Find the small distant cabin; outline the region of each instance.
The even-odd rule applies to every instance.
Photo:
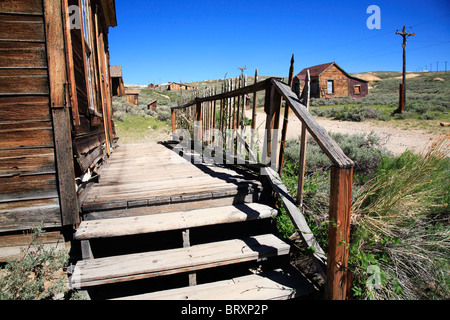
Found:
[[[126,90],[125,95],[126,97],[126,101],[131,104],[138,105],[139,105],[139,97],[140,91],[138,90]]]
[[[170,91],[188,90],[194,90],[197,88],[193,86],[190,86],[178,83],[170,82],[167,86],[167,90]]]
[[[147,105],[149,110],[151,110],[155,111],[157,108],[157,100],[152,100],[154,101],[150,101]]]
[[[368,92],[368,81],[351,76],[334,62],[323,64],[303,69],[300,73],[295,76],[293,84],[294,89],[298,87],[301,93],[305,84],[305,80],[307,69],[310,73],[311,83],[311,97],[318,98],[340,98],[344,97],[361,98],[367,96]]]
[[[110,68],[112,84],[112,92],[113,96],[117,96],[121,97],[125,95],[125,91],[122,73],[122,67],[120,66],[111,66]]]
[[[77,182],[111,153],[115,142],[115,132],[113,118],[108,36],[109,28],[117,25],[114,0],[1,0],[0,5],[0,262],[20,254],[20,247],[27,244],[27,231],[41,224],[48,231],[44,237],[47,243],[64,243],[63,235],[70,238],[73,229],[80,221],[80,204],[85,188]]]
[[[156,85],[152,83],[148,85],[148,88],[153,89],[160,88],[161,85],[157,84],[159,85]]]

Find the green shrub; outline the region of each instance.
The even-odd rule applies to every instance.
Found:
[[[46,249],[42,241],[43,233],[41,228],[33,229],[32,240],[27,249],[22,250],[23,257],[21,258],[10,260],[0,272],[0,300],[36,300],[62,298],[68,291],[66,284],[66,277],[63,271],[68,262],[68,253],[64,251],[58,251],[54,248]]]

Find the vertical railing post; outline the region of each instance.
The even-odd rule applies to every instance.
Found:
[[[253,94],[253,104],[252,109],[251,128],[251,137],[250,148],[251,150],[255,150],[255,146],[256,132],[256,118],[257,98],[257,92],[256,90]],[[254,83],[255,85],[258,81],[258,69],[256,69],[254,79]]]
[[[196,103],[196,125],[193,126],[197,128],[193,130],[196,130],[196,136],[197,138],[201,143],[202,139],[202,105],[201,101],[197,100]]]
[[[265,111],[267,115],[266,120],[266,143],[265,147],[263,151],[263,158],[265,160],[265,164],[267,164],[267,159],[270,159],[271,167],[276,171],[277,154],[278,144],[278,135],[280,112],[281,112],[282,96],[275,87],[271,81],[270,81],[266,90],[266,94]],[[264,153],[267,156],[264,158]]]
[[[328,246],[327,269],[327,298],[331,300],[345,300],[346,295],[350,233],[351,206],[352,198],[352,190],[353,168],[340,168],[332,165],[331,172],[330,201],[329,212]]]
[[[176,122],[175,113],[175,109],[171,109],[171,114],[172,128],[172,132],[173,136],[176,130]]]
[[[280,149],[279,162],[279,168],[278,172],[281,177],[282,168],[284,160],[285,143],[286,139],[288,123],[289,113],[289,106],[286,102],[285,107],[285,109],[283,121],[282,132]],[[292,54],[292,58],[291,59],[289,72],[288,85],[292,91],[293,78],[294,68],[294,54]]]
[[[302,122],[301,135],[300,149],[299,162],[299,173],[298,178],[297,199],[299,204],[299,208],[302,209],[303,203],[303,194],[306,165],[307,138],[308,133],[305,126]],[[310,98],[310,75],[309,70],[307,70],[305,79],[305,83],[301,97],[302,102],[306,107],[309,112]]]

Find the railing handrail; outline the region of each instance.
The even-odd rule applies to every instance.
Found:
[[[273,79],[281,79],[277,77],[271,77],[257,83],[240,88],[210,96],[206,97],[197,97],[192,100],[184,105],[180,106],[171,107],[172,110],[182,109],[190,107],[194,105],[199,102],[201,103],[205,102],[209,102],[218,100],[230,98],[241,95],[255,92],[265,90],[268,83]]]
[[[202,113],[205,112],[206,129],[215,126],[216,100],[222,100],[219,111],[224,108],[224,103],[228,109],[227,99],[231,98],[231,106],[229,112],[234,112],[233,123],[229,122],[229,127],[238,128],[240,104],[238,97],[237,109],[233,98],[254,92],[256,98],[256,91],[265,90],[266,130],[267,138],[263,147],[269,154],[272,150],[272,130],[279,128],[282,101],[286,100],[285,118],[283,122],[283,132],[286,133],[288,113],[291,108],[306,130],[314,139],[333,164],[331,171],[328,242],[327,264],[327,298],[332,299],[346,299],[348,258],[349,250],[347,245],[350,238],[350,226],[352,191],[353,169],[354,163],[328,134],[324,128],[320,126],[305,106],[287,84],[283,82],[278,78],[269,78],[251,85],[208,97],[196,98],[192,101],[182,106],[172,108],[172,130],[176,131],[175,110],[195,106],[195,120],[202,122]],[[301,213],[290,197],[280,196],[283,204],[291,218],[291,220],[300,232],[306,243],[311,244],[320,250],[316,254],[316,261],[322,261],[321,250],[314,238],[308,237],[308,232],[305,233],[305,224],[300,217]],[[261,169],[265,172],[269,172],[268,177],[276,193],[286,193],[280,185],[282,184],[277,171]],[[283,147],[280,146],[279,172],[281,172]],[[203,135],[199,134],[197,136],[201,140]],[[256,104],[253,105],[253,112],[255,112]],[[202,109],[203,103],[208,104]],[[251,129],[254,129],[254,122]],[[287,138],[283,135],[282,139]],[[276,150],[278,153],[278,144]],[[301,139],[305,139],[306,135]]]
[[[305,105],[301,103],[294,92],[293,93],[287,84],[278,80],[272,80],[272,82],[298,118],[306,127],[308,132],[315,140],[328,157],[333,163],[335,165],[340,168],[350,168],[354,166],[354,162],[349,158],[345,154],[335,141],[330,137],[325,129],[317,123],[315,119],[307,109]]]

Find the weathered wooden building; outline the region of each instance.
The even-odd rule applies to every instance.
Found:
[[[367,96],[368,92],[368,81],[357,78],[350,75],[346,72],[334,62],[318,65],[303,69],[294,79],[294,88],[299,87],[301,91],[304,87],[305,81],[306,71],[309,70],[311,79],[311,97],[320,98],[340,98],[349,96],[353,98],[361,98]]]
[[[155,111],[157,108],[157,99],[155,99],[151,101],[147,104],[148,109],[151,110]]]
[[[190,86],[178,83],[170,82],[167,86],[167,90],[170,91],[188,90],[194,90],[197,88],[193,86]]]
[[[138,105],[139,105],[139,97],[140,91],[138,90],[132,90],[126,89],[125,91],[126,101],[131,104]]]
[[[112,87],[112,92],[113,96],[117,96],[121,97],[125,95],[125,91],[122,72],[122,67],[120,66],[111,66],[110,68]]]
[[[3,244],[7,243],[10,249],[21,243],[20,233],[42,223],[45,228],[55,228],[60,233],[66,225],[69,229],[79,222],[79,200],[82,195],[76,184],[76,177],[82,176],[97,162],[111,152],[115,134],[112,116],[112,105],[108,42],[108,29],[117,25],[114,0],[1,0],[0,5],[0,260],[12,255],[14,251],[2,252]]]

